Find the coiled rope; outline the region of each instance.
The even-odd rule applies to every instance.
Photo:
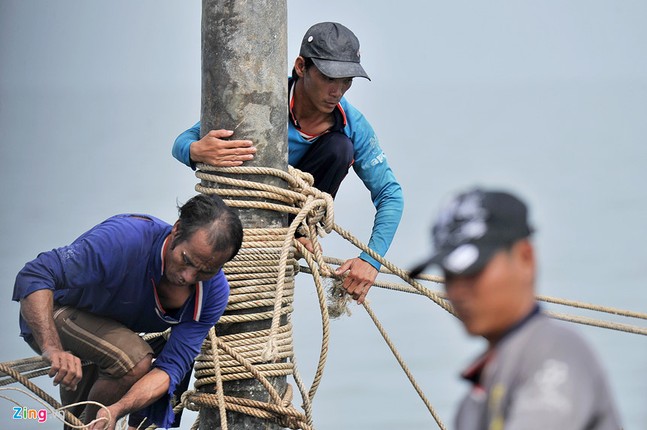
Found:
[[[341,281],[334,273],[333,265],[340,265],[344,261],[323,256],[318,238],[334,231],[382,264],[381,273],[397,276],[405,283],[376,281],[375,286],[395,291],[423,295],[454,316],[454,311],[442,292],[430,290],[421,281],[443,283],[442,277],[423,275],[413,280],[408,273],[374,252],[347,231],[334,223],[332,198],[313,187],[312,176],[289,167],[288,172],[275,169],[247,167],[219,168],[200,164],[196,175],[201,181],[195,189],[204,194],[218,193],[230,207],[261,209],[291,214],[294,218],[288,228],[245,229],[243,246],[237,257],[224,268],[231,286],[231,294],[227,310],[205,341],[195,364],[196,389],[183,394],[174,411],[208,408],[219,409],[221,429],[227,429],[226,411],[235,411],[275,422],[284,427],[313,430],[312,403],[323,376],[330,338],[329,307],[338,315],[350,299],[338,286],[327,298],[323,285],[326,278],[330,278],[338,285]],[[310,273],[313,277],[321,313],[322,340],[318,363],[311,385],[307,388],[299,374],[293,349],[291,317],[294,295],[294,276],[299,272]],[[39,359],[1,363],[0,371],[8,376],[0,379],[0,386],[17,381],[26,386],[29,378],[47,373],[47,365]],[[224,395],[223,382],[252,378],[258,380],[268,392],[270,401],[264,402]],[[446,428],[426,397],[367,301],[364,307],[418,394],[440,428]],[[543,296],[537,296],[541,301],[633,318],[647,320],[647,314]],[[551,312],[551,316],[568,321],[643,335],[647,335],[647,328]],[[292,405],[292,391],[289,385],[284,393],[278,393],[267,378],[292,375],[303,399],[303,414]],[[222,324],[270,320],[269,328],[258,331],[217,336],[216,330]],[[235,179],[224,175],[256,175],[273,176],[287,184],[287,189],[246,179]],[[297,228],[313,242],[314,252],[310,253],[294,237]],[[53,405],[61,405],[35,386],[33,392]],[[294,257],[295,249],[303,256],[307,266],[299,266]],[[74,417],[68,417],[70,423],[78,423]],[[198,418],[191,429],[198,429]]]
[[[55,412],[62,413],[64,417],[64,422],[70,426],[76,428],[85,428],[84,424],[64,407],[56,400],[28,379],[39,375],[48,366],[45,361],[39,358],[30,359],[4,363],[0,363],[0,372],[10,377],[13,381],[18,382],[24,386],[37,396],[42,399],[54,408]],[[22,375],[20,371],[28,372],[29,376]],[[6,385],[7,378],[4,378],[2,385]],[[34,371],[36,369],[40,370]]]

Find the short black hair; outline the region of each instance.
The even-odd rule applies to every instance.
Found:
[[[304,67],[305,70],[309,69],[310,67],[314,65],[312,58],[308,57],[304,57],[305,62]],[[291,76],[294,82],[296,82],[299,78],[298,73],[297,75],[296,70],[293,66],[293,68]]]
[[[216,194],[199,194],[193,197],[180,207],[178,207],[179,217],[176,237],[174,241],[174,246],[191,238],[196,231],[202,228],[208,228],[208,241],[214,251],[230,250],[228,261],[235,257],[242,245],[243,235],[242,223],[237,213],[231,208]]]

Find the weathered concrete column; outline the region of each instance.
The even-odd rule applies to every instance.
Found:
[[[252,139],[257,149],[255,159],[245,165],[287,169],[287,11],[286,0],[203,0],[202,25],[202,91],[201,136],[210,130],[224,128],[235,131],[233,138]],[[284,215],[273,212],[241,213],[246,227],[270,227],[285,226]],[[268,182],[280,183],[272,178],[267,178]]]
[[[257,148],[256,158],[245,165],[287,169],[287,11],[286,0],[203,0],[202,21],[202,93],[201,136],[213,129],[229,129],[235,131],[233,138],[251,139]],[[256,209],[242,209],[240,215],[245,228],[274,228],[287,226],[287,216],[281,213]],[[269,398],[264,387],[254,379],[225,382],[223,394],[268,402]],[[278,425],[239,413],[227,412],[228,429],[280,429]],[[222,324],[217,325],[217,333],[221,335],[260,330],[269,328],[270,320],[246,323]],[[219,411],[202,408],[200,412],[200,428],[212,430],[220,427]],[[284,392],[287,384],[286,377],[269,378],[280,394]],[[282,186],[275,178],[255,178],[255,180]],[[260,312],[268,309],[259,309],[255,312]]]

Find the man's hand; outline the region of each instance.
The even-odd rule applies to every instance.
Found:
[[[89,430],[114,430],[118,420],[128,414],[142,409],[158,400],[167,393],[170,385],[170,377],[165,371],[155,368],[153,368],[136,382],[135,382],[121,399],[106,408],[101,408],[96,414],[96,418],[93,422]],[[110,413],[110,420],[107,419]]]
[[[103,407],[97,412],[95,420],[92,421],[89,430],[115,430],[118,418],[115,413],[111,410],[109,415],[108,408]]]
[[[312,241],[308,238],[304,236],[302,236],[295,239],[302,244],[306,249],[308,251],[311,253],[314,253],[314,247]]]
[[[21,300],[21,314],[31,329],[34,337],[41,350],[42,356],[51,366],[49,376],[54,378],[54,385],[60,384],[65,388],[72,391],[76,390],[77,385],[82,376],[82,368],[80,359],[72,354],[64,350],[53,318],[53,291],[48,289],[43,289],[35,291]]]
[[[49,376],[54,378],[53,383],[56,385],[61,384],[67,391],[75,391],[82,376],[82,365],[80,359],[74,355],[68,352],[60,350],[48,351],[43,352],[42,357],[49,362],[51,367],[50,369]]]
[[[373,284],[377,276],[378,272],[371,264],[357,257],[346,261],[335,271],[338,276],[348,272],[343,282],[343,288],[360,304],[362,304],[369,290]]]
[[[222,140],[233,135],[233,130],[211,130],[201,139],[190,144],[190,159],[194,162],[200,162],[219,167],[230,167],[242,165],[244,161],[252,160],[256,151],[251,140]]]

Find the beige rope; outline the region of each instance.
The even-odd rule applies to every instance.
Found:
[[[630,333],[642,335],[647,335],[647,328],[630,325],[599,320],[582,316],[569,315],[550,311],[545,312],[550,316],[564,321],[604,328]]]
[[[591,326],[640,335],[647,335],[647,328],[635,325],[613,322],[582,316],[546,311],[546,314],[554,318],[573,323]],[[623,317],[641,319],[647,319],[647,315],[638,312],[574,301],[543,296],[537,296],[537,300],[560,305],[568,306],[621,316]],[[447,300],[446,295],[442,292],[433,292],[430,290],[417,289],[409,285],[375,280],[374,286],[395,291],[421,295],[428,297],[433,294]],[[443,282],[441,277],[426,275],[422,275],[418,278],[434,282]],[[326,261],[338,265],[342,264],[342,260],[329,257],[325,257]],[[301,266],[300,271],[307,273],[311,273],[309,267]],[[390,271],[381,269],[381,273],[390,273]]]
[[[12,377],[16,381],[20,383],[36,395],[58,410],[62,410],[62,405],[52,397],[34,384],[14,369],[9,367],[3,363],[0,363],[0,371]],[[69,423],[73,426],[83,427],[84,425],[80,420],[68,411],[64,410],[65,419],[66,423]]]
[[[440,429],[445,430],[446,428],[438,414],[429,401],[401,356],[378,319],[367,301],[362,304],[378,329],[383,338],[387,344],[416,391],[435,420]]]
[[[422,284],[421,280],[442,284],[443,278],[424,274],[414,280],[404,271],[373,251],[347,231],[334,223],[332,197],[314,188],[312,176],[289,167],[288,172],[275,169],[249,167],[217,168],[199,164],[196,175],[202,182],[196,185],[196,190],[206,194],[218,193],[230,207],[276,211],[294,215],[293,221],[288,228],[245,229],[243,246],[237,257],[224,267],[231,287],[231,293],[226,312],[219,321],[219,325],[258,321],[269,321],[269,328],[250,332],[216,336],[215,329],[211,331],[195,363],[196,391],[185,392],[174,409],[177,413],[184,408],[195,410],[205,407],[219,409],[222,429],[227,429],[226,411],[233,411],[275,422],[285,427],[313,430],[312,402],[323,376],[329,345],[329,314],[322,278],[333,278],[335,292],[328,299],[338,303],[347,303],[349,296],[339,293],[340,280],[330,265],[341,265],[344,261],[324,256],[317,238],[334,231],[382,264],[381,273],[399,277],[405,284],[377,280],[375,286],[396,291],[423,295],[454,316],[454,311],[442,292],[433,291]],[[294,291],[294,275],[299,271],[312,274],[320,307],[322,323],[322,341],[318,364],[310,389],[306,388],[298,372],[293,349],[291,317]],[[409,380],[440,428],[445,427],[382,326],[372,308],[365,302],[364,307]],[[223,382],[253,378],[258,380],[268,393],[269,401],[265,402],[224,395]],[[553,313],[549,313],[553,318],[646,335],[646,328],[600,321],[590,318]],[[647,320],[647,314],[540,296],[542,301]],[[268,378],[290,376],[294,377],[302,397],[304,414],[291,406],[292,392],[290,384],[282,395],[274,387]],[[223,175],[258,175],[273,176],[288,184],[289,189],[248,180],[229,177]],[[46,372],[36,363],[9,362],[25,374],[23,380]],[[314,253],[310,253],[293,237],[298,229],[308,237],[314,245]],[[299,266],[294,258],[295,249],[303,256],[308,266]],[[5,372],[9,377],[0,380],[0,385],[15,381],[15,374]],[[202,392],[200,388],[215,385],[215,393]],[[192,428],[198,429],[199,416]]]
[[[375,252],[347,231],[335,224],[334,229],[339,234],[358,248],[369,255],[376,260],[393,274],[407,282],[421,294],[427,297],[443,309],[455,316],[455,313],[451,305],[438,294],[433,292],[422,285],[416,280],[410,277],[408,272],[401,269]]]
[[[319,364],[310,392],[306,395],[302,394],[304,401],[304,408],[308,408],[321,379],[327,353],[328,329],[327,307],[323,305],[321,277],[335,278],[333,271],[329,264],[342,264],[342,262],[324,258],[317,243],[317,236],[334,230],[341,236],[382,264],[383,268],[381,272],[394,275],[405,281],[408,285],[378,281],[376,285],[385,288],[420,294],[430,299],[451,314],[455,315],[451,306],[442,293],[432,291],[424,286],[418,281],[409,277],[408,272],[404,271],[378,255],[344,229],[332,222],[332,205],[316,204],[317,191],[308,187],[311,183],[306,180],[307,184],[301,183],[300,180],[282,176],[284,180],[292,185],[300,183],[301,196],[294,198],[295,205],[303,205],[301,210],[290,209],[284,211],[295,215],[295,219],[288,230],[288,237],[284,239],[282,249],[286,250],[297,225],[303,225],[308,236],[314,245],[314,255],[308,252],[296,241],[294,245],[307,261],[308,267],[298,267],[302,271],[313,274],[322,313],[323,336]],[[218,176],[212,175],[205,176],[197,175],[201,179],[234,187],[247,186],[254,191],[236,192],[223,191],[223,196],[249,196],[260,200],[268,198],[269,202],[254,202],[251,206],[246,206],[248,202],[229,201],[234,207],[255,207],[273,210],[285,210],[282,204],[289,201],[290,191],[282,191],[278,196],[273,194],[272,187],[264,185],[253,185],[233,179],[221,180]],[[445,428],[415,381],[398,352],[389,339],[371,308],[366,306],[367,311],[421,398],[441,428]],[[236,174],[255,173],[253,167],[244,169],[219,169]],[[423,275],[419,278],[433,282],[443,283],[443,278]],[[268,305],[271,297],[256,300],[256,305]],[[281,254],[279,278],[283,272],[285,255]],[[316,213],[318,218],[314,221],[305,216],[306,212],[311,215]],[[262,174],[272,174],[271,170],[265,169]],[[199,185],[196,189],[202,192],[207,191]],[[279,302],[274,302],[275,309]]]
[[[220,423],[222,430],[226,430],[228,429],[226,413],[226,406],[224,398],[223,385],[219,356],[217,350],[217,341],[215,329],[212,327],[209,333],[209,342],[214,365],[213,368],[216,379],[216,386],[217,406],[220,412]]]
[[[320,251],[314,255],[308,252],[302,244],[295,240],[299,250],[307,261],[314,280],[322,319],[322,341],[318,363],[310,390],[303,400],[309,405],[314,397],[322,378],[327,358],[329,342],[329,330],[330,332],[328,310],[326,303],[325,293],[323,289],[323,283],[321,280],[321,276],[317,270],[312,270],[316,264],[314,256],[318,258],[320,264],[322,260]],[[319,249],[318,245],[315,241],[315,250]]]
[[[541,295],[536,298],[541,301],[562,305],[606,313],[624,317],[642,319],[647,320],[647,314],[643,313],[619,309],[618,308],[608,307],[582,302],[564,299],[555,298],[548,296],[543,296]]]
[[[322,222],[332,225],[332,215],[326,215],[332,199],[312,187],[311,175],[296,175],[270,169],[254,169],[244,168],[224,169],[229,174],[253,174],[274,175],[288,182],[297,192],[246,180],[235,179],[209,173],[223,170],[199,165],[201,170],[196,174],[203,182],[195,187],[199,192],[220,194],[230,206],[241,208],[257,208],[295,214],[294,220],[288,228],[258,229],[246,229],[242,248],[235,260],[224,267],[231,287],[231,294],[226,313],[220,320],[219,325],[253,321],[271,320],[269,329],[246,333],[214,337],[207,343],[218,346],[208,351],[204,349],[195,364],[196,389],[221,381],[255,378],[264,386],[270,397],[270,403],[256,402],[243,405],[241,400],[225,396],[217,407],[221,410],[244,411],[250,415],[270,419],[276,422],[287,419],[287,424],[312,428],[311,406],[305,388],[296,375],[307,414],[296,413],[291,406],[282,404],[286,401],[268,381],[268,377],[294,375],[294,353],[292,347],[292,328],[290,320],[294,290],[294,276],[298,267],[293,257],[295,231],[300,226]],[[193,404],[204,402],[204,393],[196,393],[186,398]],[[281,411],[282,417],[268,417],[277,411]],[[212,364],[216,360],[220,368],[214,372]],[[234,200],[227,197],[242,197],[249,200]],[[231,187],[242,187],[246,189],[232,191]]]
[[[306,410],[314,395],[321,380],[327,354],[328,336],[328,315],[320,274],[327,277],[333,276],[333,271],[326,262],[317,243],[317,238],[321,231],[328,232],[334,229],[344,237],[379,260],[382,258],[376,255],[363,244],[332,222],[332,217],[326,215],[333,212],[330,198],[323,202],[316,200],[317,192],[308,193],[306,201],[298,200],[304,205],[296,215],[288,230],[282,249],[287,251],[298,226],[303,224],[306,228],[307,235],[314,245],[314,254],[308,252],[295,240],[294,245],[304,257],[314,278],[321,310],[323,331],[320,358],[311,389],[306,395],[302,394]],[[271,187],[260,184],[249,187],[255,191],[235,194],[280,201],[286,201],[282,198],[289,193],[281,193],[280,199],[271,196]],[[213,183],[231,186],[245,186],[250,184],[231,179],[221,180],[218,176],[201,174],[197,177]],[[443,307],[451,313],[451,306],[440,299],[437,295],[416,282],[414,289],[438,302]],[[420,395],[422,393],[402,359],[393,345],[388,339],[385,332],[381,330],[382,334]],[[255,202],[253,206],[273,210],[277,210],[277,203]],[[406,276],[407,274],[388,262],[381,261],[390,272]],[[286,264],[286,252],[282,252],[279,264],[279,283]],[[421,395],[431,412],[435,413],[427,400]],[[267,300],[259,302],[257,297],[255,305],[268,304]],[[237,202],[233,204],[238,207],[246,207],[245,203]],[[316,213],[317,219],[313,220],[305,217]],[[197,191],[208,192],[206,188],[199,186]],[[380,328],[379,322],[371,311],[375,323]],[[198,373],[198,366],[196,366],[196,376]],[[321,223],[325,221],[325,228]],[[232,300],[237,304],[239,300]],[[276,308],[278,302],[275,302],[275,312]],[[322,212],[321,208],[328,209]],[[266,169],[264,173],[269,174]],[[439,418],[435,416],[439,423]]]

